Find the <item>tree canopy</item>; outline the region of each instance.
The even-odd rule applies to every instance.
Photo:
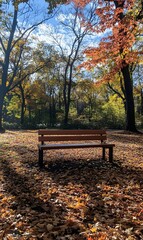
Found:
[[[123,120],[125,117],[126,129],[132,131],[137,131],[136,122],[142,122],[143,96],[142,64],[143,60],[142,57],[143,43],[142,45],[143,4],[141,0],[136,1],[132,0],[124,1],[93,1],[89,0],[77,1],[49,1],[44,0],[41,4],[48,3],[45,5],[46,14],[41,12],[39,13],[37,8],[37,20],[34,16],[35,5],[33,1],[10,1],[1,1],[1,26],[0,43],[1,47],[0,64],[0,73],[1,77],[0,82],[0,124],[2,129],[3,122],[7,121],[6,113],[8,113],[16,119],[18,116],[22,123],[29,122],[35,126],[41,124],[54,126],[54,124],[68,124],[86,122],[86,126],[90,127],[90,123],[96,125],[98,120],[98,128],[105,117],[109,119],[108,123],[111,122],[124,126]],[[20,112],[14,116],[11,110],[17,98],[21,104],[21,117]],[[119,114],[115,109],[118,104],[121,113]],[[41,90],[41,97],[37,87],[39,86]],[[33,94],[32,88],[37,92]],[[108,116],[112,114],[112,119]]]

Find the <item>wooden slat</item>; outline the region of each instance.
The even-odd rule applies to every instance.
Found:
[[[52,130],[40,129],[42,130],[38,130],[38,135],[78,135],[93,134],[106,134],[106,131],[104,130],[94,130],[96,129],[92,130],[88,129],[82,130],[83,129],[75,130],[54,130],[50,129]]]
[[[53,144],[43,145],[39,145],[39,148],[44,150],[49,149],[49,150],[54,149],[65,149],[80,148],[88,148],[99,147],[103,147],[108,148],[113,147],[116,145],[114,144],[109,144],[107,143],[103,144],[99,143],[101,144],[89,143],[85,143],[81,144]]]
[[[73,135],[70,136],[68,135],[64,136],[39,136],[39,141],[43,142],[46,141],[76,141],[91,140],[105,140],[107,139],[106,135],[97,135],[99,136],[95,135],[81,135],[83,136]]]

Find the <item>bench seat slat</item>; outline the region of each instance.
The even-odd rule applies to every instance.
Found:
[[[114,147],[115,145],[116,144],[112,144],[104,143],[105,144],[99,143],[100,144],[96,143],[84,143],[80,144],[47,144],[43,145],[39,144],[39,149],[45,150],[48,149],[46,150],[50,149],[48,150],[53,149],[63,149],[78,148],[85,148],[90,147],[88,148],[97,147],[106,147],[104,148]]]
[[[105,159],[105,150],[108,149],[109,151],[109,161],[113,162],[113,148],[115,144],[106,143],[107,138],[107,134],[105,130],[56,130],[40,129],[42,130],[38,130],[38,141],[42,143],[38,144],[39,154],[39,166],[43,168],[43,150],[62,149],[85,148],[98,148],[96,147],[102,148],[102,159]],[[99,142],[96,141],[98,140]]]
[[[43,142],[46,141],[77,141],[92,140],[106,140],[107,138],[106,136],[98,135],[100,136],[92,135],[85,135],[81,136],[83,135],[78,136],[76,135],[72,136],[74,135],[69,136],[65,135],[67,136],[39,136],[39,141]]]
[[[106,136],[106,131],[104,130],[93,130],[89,129],[88,131],[88,129],[84,130],[81,129],[77,130],[50,130],[40,129],[42,130],[38,130],[38,135],[80,135],[95,134],[105,134]]]

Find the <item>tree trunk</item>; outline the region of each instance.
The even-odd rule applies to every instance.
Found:
[[[134,105],[133,92],[133,88],[132,81],[130,75],[129,69],[129,65],[127,65],[121,69],[121,71],[123,75],[125,90],[126,106],[126,130],[134,132],[138,132],[137,131],[135,124],[135,112]]]
[[[68,122],[69,110],[69,103],[68,103],[66,104],[65,105],[65,109],[64,122],[64,126],[67,126]]]
[[[71,64],[69,62],[67,65],[67,69],[65,73],[65,78],[64,93],[64,102],[65,110],[64,125],[67,126],[69,118],[69,112],[71,100],[71,96],[72,80],[73,69],[74,61],[76,60],[73,60]],[[68,69],[69,67],[69,76],[67,79],[67,75]]]
[[[21,120],[21,125],[22,127],[24,123],[24,119],[25,107],[25,101],[24,90],[21,84],[20,83],[19,87],[21,94],[21,117],[20,122]]]
[[[54,96],[53,91],[52,89],[50,92],[49,108],[49,112],[50,122],[50,126],[53,127],[55,123],[56,115],[56,109]]]
[[[69,105],[67,95],[67,87],[68,89],[67,82],[67,77],[66,76],[67,72],[65,73],[64,84],[63,94],[64,102],[64,126],[67,126],[68,122],[69,107]]]
[[[55,98],[53,95],[52,100],[52,107],[53,111],[52,118],[52,126],[54,126],[56,122],[56,107]]]
[[[69,62],[66,67],[64,79],[64,87],[63,91],[64,105],[64,126],[67,126],[68,122],[69,107],[68,99],[67,95],[69,94],[67,92],[69,91],[69,87],[68,85],[69,81],[68,80],[67,75],[69,64]]]
[[[64,100],[65,112],[64,121],[64,125],[67,126],[68,124],[69,116],[69,112],[71,100],[71,89],[72,85],[71,87],[72,83],[72,77],[71,75],[68,81],[68,86],[66,86],[67,91],[64,91]],[[71,71],[72,73],[72,70]]]
[[[121,70],[123,77],[125,90],[126,106],[125,111],[126,109],[126,130],[134,132],[138,132],[137,131],[135,124],[135,110],[134,105],[133,90],[132,77],[131,79],[129,65],[125,60],[125,57],[122,62],[123,66],[122,68],[121,66]],[[121,1],[114,1],[114,3],[117,10],[118,8],[123,10],[124,8],[125,0]],[[120,39],[123,35],[126,38],[128,34],[128,29],[124,29],[124,25],[120,28],[119,33]],[[125,25],[126,21],[124,19],[126,16],[123,11],[119,11],[118,16],[121,21],[122,25],[124,23]],[[121,44],[120,53],[121,55],[123,52],[124,48],[124,44],[118,43]]]
[[[20,119],[21,123],[21,125],[22,127],[24,123],[24,119],[25,107],[25,99],[23,97],[21,107],[21,121]]]
[[[31,106],[28,107],[29,115],[29,123],[33,122],[32,121],[32,113]]]
[[[141,89],[141,115],[143,115],[143,89]]]
[[[4,101],[4,94],[3,96],[2,91],[0,91],[0,133],[4,132],[4,129],[2,125],[2,117],[3,113],[2,115]]]

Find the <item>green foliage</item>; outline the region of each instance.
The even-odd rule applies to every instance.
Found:
[[[49,5],[48,8],[49,13],[53,13],[52,12],[57,6],[57,5],[66,3],[68,1],[66,0],[46,0],[44,1],[48,2]]]
[[[4,129],[11,130],[21,129],[21,127],[19,123],[11,122],[3,122],[3,125]]]
[[[20,124],[20,102],[18,96],[13,94],[11,94],[6,97],[5,98],[4,102],[3,117],[4,120],[3,121],[6,127],[7,125],[8,127],[9,129],[10,127],[9,125],[14,123],[19,124]]]
[[[13,5],[16,9],[18,9],[18,5],[21,3],[26,3],[30,1],[28,0],[0,0],[0,6],[1,8],[2,4],[9,4],[11,1]]]
[[[10,102],[9,103],[7,107],[7,112],[8,116],[14,117],[18,119],[20,119],[20,104],[18,96],[14,95],[13,95]]]
[[[27,74],[32,65],[29,65],[29,68],[24,69],[25,62],[31,62],[31,60],[39,65],[46,63],[45,67],[40,69],[31,79],[27,77],[22,84],[25,102],[24,111],[24,123],[21,127],[32,129],[58,127],[64,128],[63,121],[64,117],[63,90],[64,83],[63,78],[63,71],[64,71],[62,59],[58,52],[47,44],[41,43],[33,50],[29,45],[25,43],[25,39],[20,38],[18,43],[13,50],[12,58],[10,59],[11,63],[15,60],[19,50],[25,46],[24,53],[31,53],[30,55],[26,54],[24,55],[24,60],[20,62],[21,73],[14,78],[14,81],[18,81],[20,75]],[[122,93],[120,83],[120,78],[114,79],[114,83],[110,78],[111,85],[113,88],[107,89],[107,84],[103,82],[102,86],[96,85],[94,79],[98,80],[102,76],[102,72],[97,73],[93,72],[89,77],[85,71],[81,74],[77,70],[75,79],[72,79],[73,88],[71,92],[71,102],[69,114],[69,122],[66,128],[109,128],[120,129],[125,127],[125,115],[123,103],[119,97]],[[21,128],[20,122],[21,108],[22,100],[20,90],[16,89],[12,96],[8,96],[5,100],[5,108],[3,112],[4,118],[4,125],[7,129],[12,128]],[[48,8],[51,13],[58,4],[64,4],[67,0],[44,0],[50,4]],[[28,2],[28,0],[22,1],[23,0],[12,1],[16,8],[21,2]],[[12,72],[8,80],[11,79]],[[143,122],[140,117],[139,122]],[[113,92],[117,92],[113,96]],[[0,6],[3,1],[0,1]],[[9,26],[7,23],[5,27]],[[116,95],[118,91],[120,94]],[[100,70],[105,70],[104,68]],[[139,101],[139,106],[141,105]],[[113,91],[113,89],[117,90]]]
[[[119,98],[115,95],[109,97],[109,101],[104,104],[102,108],[101,120],[100,120],[106,127],[114,129],[114,128],[118,128],[120,129],[124,128],[125,124],[125,113],[123,104],[121,99]]]

